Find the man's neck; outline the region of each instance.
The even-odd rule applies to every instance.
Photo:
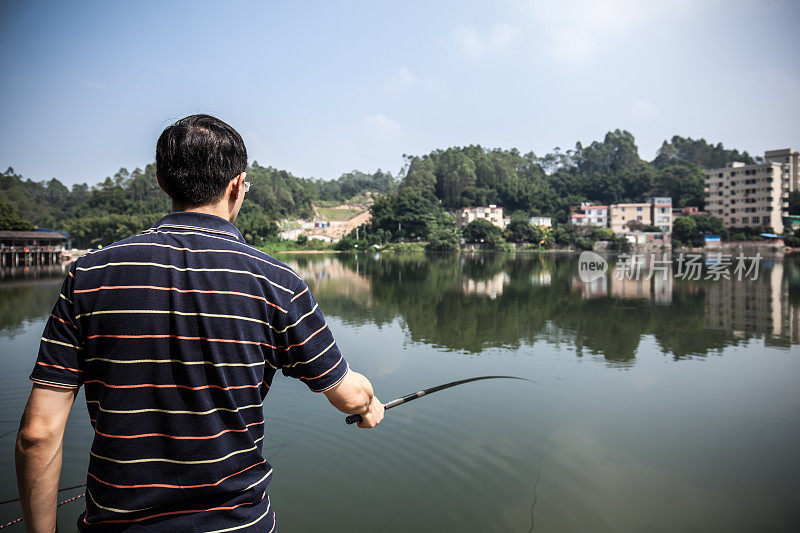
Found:
[[[232,223],[235,222],[231,218],[231,214],[222,203],[205,205],[206,206],[190,207],[184,206],[173,202],[172,209],[173,212],[190,212],[214,215],[229,221]]]

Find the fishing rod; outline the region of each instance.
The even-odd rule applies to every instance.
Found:
[[[514,376],[480,376],[456,381],[440,385],[426,389],[407,395],[384,404],[384,409],[387,410],[430,394],[449,388],[468,383],[482,380],[495,379],[514,379],[532,382],[532,380],[525,378]],[[353,424],[361,421],[362,417],[358,414],[346,416],[346,424]]]

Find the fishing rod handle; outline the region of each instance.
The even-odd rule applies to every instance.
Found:
[[[384,409],[387,410],[402,404],[406,402],[421,397],[426,393],[423,391],[419,391],[419,392],[411,394],[401,398],[396,399],[384,404]],[[346,418],[346,422],[349,426],[362,420],[361,415],[357,414],[352,415],[348,415]]]
[[[354,414],[346,416],[346,423],[349,425],[359,422],[363,419],[360,414]],[[401,398],[390,402],[384,405],[384,410],[389,409],[396,406],[403,402]]]

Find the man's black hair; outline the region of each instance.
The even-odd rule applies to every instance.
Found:
[[[247,153],[242,137],[234,128],[213,116],[199,114],[182,118],[166,128],[158,139],[156,153],[156,169],[166,191],[173,201],[195,207],[211,204],[220,200],[230,180],[245,171],[247,163]]]

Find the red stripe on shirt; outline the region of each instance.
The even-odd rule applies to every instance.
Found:
[[[50,316],[51,317],[63,323],[71,326],[76,329],[77,329],[77,326],[76,326],[71,322],[58,317],[51,313]]]
[[[46,363],[37,360],[36,364],[38,365],[55,368],[74,372],[78,373],[82,373],[84,371],[83,370],[71,368],[59,365]]]
[[[226,429],[214,435],[198,436],[179,436],[160,433],[151,433],[128,435],[120,435],[108,434],[95,429],[95,432],[100,435],[108,438],[125,439],[132,439],[152,437],[161,437],[176,440],[204,440],[213,439],[227,433],[236,432],[238,433],[247,432],[249,427],[259,425],[264,425],[264,420],[248,424],[242,429]],[[96,419],[91,421],[96,423]]]

